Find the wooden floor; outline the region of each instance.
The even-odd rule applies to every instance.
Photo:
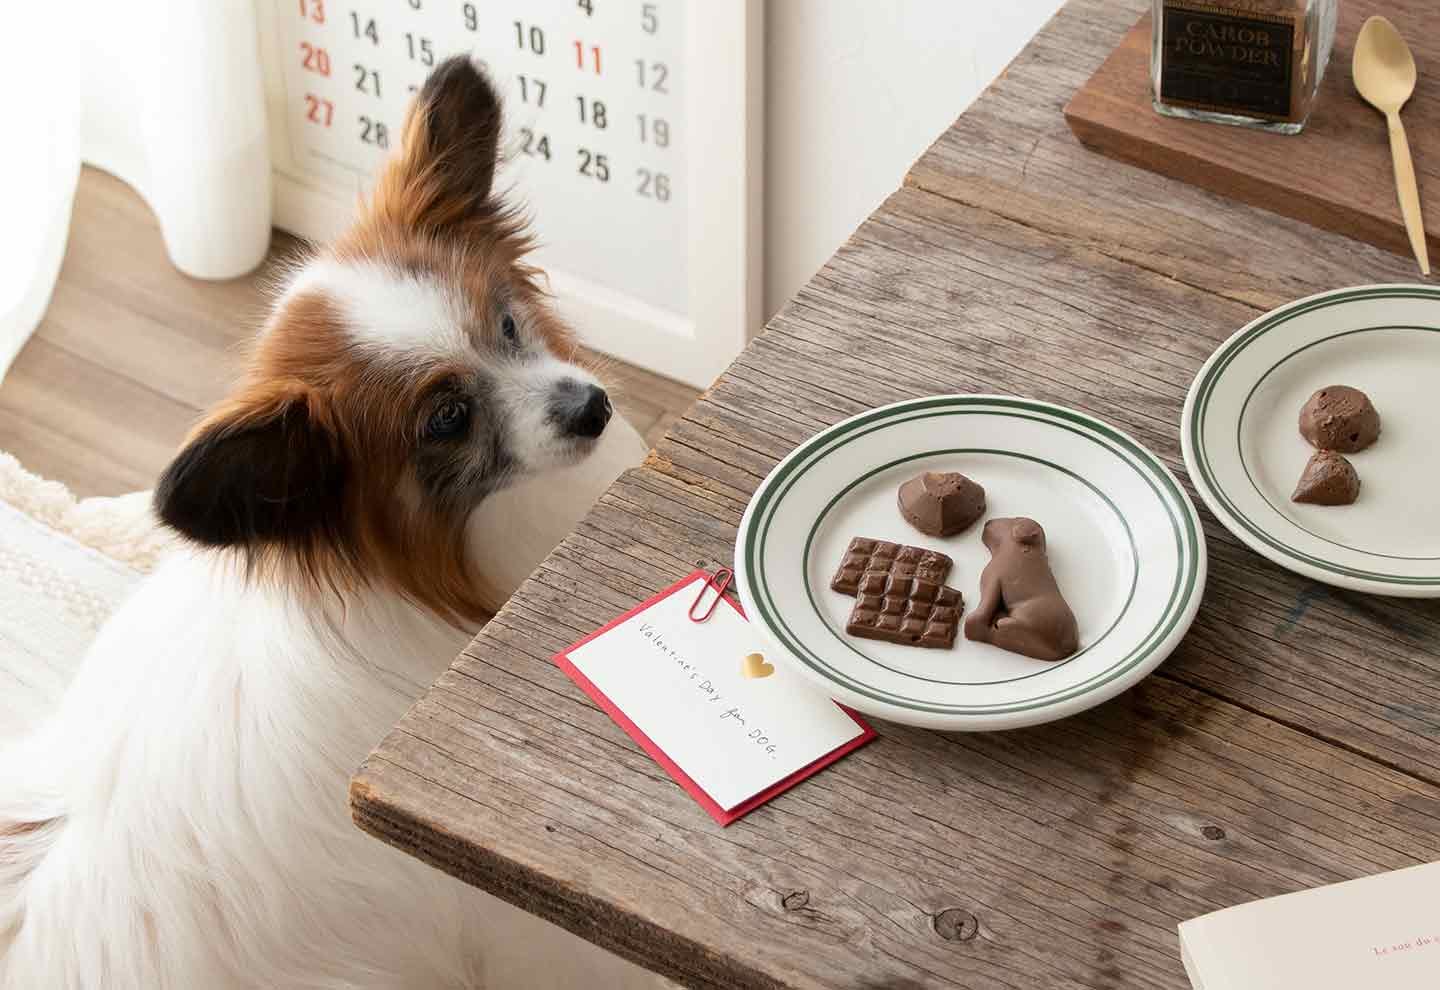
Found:
[[[224,393],[238,367],[244,345],[259,325],[265,311],[267,278],[277,263],[301,250],[295,239],[277,230],[268,262],[251,276],[222,283],[188,279],[169,264],[154,217],[132,189],[108,174],[87,168],[81,177],[65,261],[46,317],[0,384],[0,449],[14,454],[30,471],[66,483],[78,496],[111,495],[151,487],[191,424]],[[604,374],[620,410],[652,445],[699,394],[694,389],[627,365],[609,362]]]

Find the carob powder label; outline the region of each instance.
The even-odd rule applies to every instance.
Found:
[[[1195,3],[1168,3],[1164,4],[1161,44],[1160,98],[1166,103],[1212,111],[1283,120],[1292,118],[1293,71],[1295,48],[1295,22],[1289,17]]]

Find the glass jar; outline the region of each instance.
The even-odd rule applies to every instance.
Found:
[[[1172,116],[1254,127],[1289,134],[1299,133],[1308,121],[1330,56],[1336,24],[1337,0],[1153,0],[1153,35],[1151,65],[1152,97],[1156,111]]]

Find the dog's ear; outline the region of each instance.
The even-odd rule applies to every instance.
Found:
[[[444,181],[453,188],[454,193],[476,200],[485,200],[491,193],[503,123],[500,99],[493,82],[466,56],[456,56],[443,61],[427,79],[411,111],[405,134],[406,150],[444,172]]]
[[[312,545],[339,523],[346,471],[337,439],[319,424],[306,394],[299,393],[246,402],[240,399],[201,425],[162,475],[154,496],[156,513],[163,522],[194,542],[211,547],[242,547],[253,551],[280,544]]]
[[[1012,537],[1019,545],[1045,548],[1045,536],[1044,531],[1038,523],[1028,518],[1019,518],[1013,522],[1011,532]]]
[[[423,230],[437,230],[495,211],[491,197],[502,132],[502,111],[498,92],[482,70],[466,56],[454,56],[437,65],[414,100],[405,122],[401,152],[388,162],[377,181],[371,207],[372,213]]]

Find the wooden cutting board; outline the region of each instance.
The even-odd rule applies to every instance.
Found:
[[[1420,76],[1415,93],[1402,114],[1411,145],[1432,259],[1440,256],[1440,5],[1434,0],[1342,0],[1334,50],[1315,111],[1304,133],[1290,136],[1161,116],[1152,108],[1149,81],[1151,18],[1145,15],[1064,109],[1070,129],[1084,144],[1104,154],[1230,197],[1407,255],[1411,253],[1398,206],[1384,117],[1363,102],[1354,89],[1351,73],[1352,45],[1366,17],[1381,12],[1400,28],[1414,54]]]

